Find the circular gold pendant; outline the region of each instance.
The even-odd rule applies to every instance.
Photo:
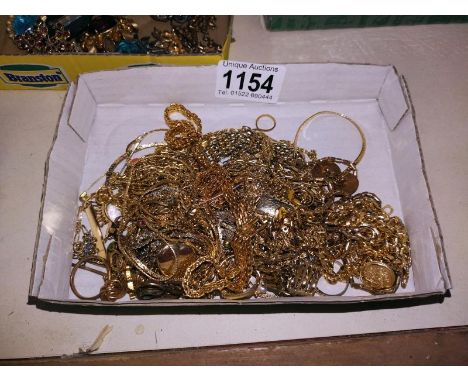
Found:
[[[314,177],[321,178],[333,178],[337,176],[341,173],[341,170],[339,166],[335,163],[329,160],[322,160],[315,165],[312,170],[312,174]]]
[[[357,176],[351,173],[344,173],[341,178],[339,182],[338,181],[337,189],[346,195],[351,195],[356,192],[359,186],[359,182]]]
[[[373,291],[382,291],[391,289],[395,286],[397,278],[395,273],[389,266],[382,262],[372,261],[365,264],[361,267],[361,278],[363,283],[363,287],[368,290]]]

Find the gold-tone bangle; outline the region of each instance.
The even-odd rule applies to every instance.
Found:
[[[358,165],[364,156],[366,151],[367,145],[366,139],[364,134],[360,126],[353,120],[349,117],[344,114],[338,112],[332,111],[320,111],[310,116],[305,120],[301,124],[298,128],[295,135],[293,143],[294,146],[297,146],[297,140],[298,142],[300,132],[313,120],[322,115],[332,115],[340,117],[346,120],[352,124],[357,130],[360,136],[362,143],[361,149],[356,159],[352,162],[354,166]]]

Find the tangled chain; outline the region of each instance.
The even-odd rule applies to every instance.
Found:
[[[78,297],[115,301],[127,293],[133,298],[238,298],[326,294],[318,287],[320,279],[331,284],[341,283],[375,294],[394,293],[399,286],[406,287],[411,263],[408,234],[400,218],[390,215],[376,195],[366,192],[355,194],[358,187],[356,162],[330,157],[318,159],[315,152],[303,149],[290,142],[274,140],[261,131],[245,127],[202,134],[202,123],[198,116],[179,104],[172,104],[166,108],[164,116],[168,129],[154,130],[136,138],[110,167],[103,185],[94,193],[83,197],[76,228],[74,255],[78,261],[73,265],[71,280],[72,289]],[[77,268],[91,269],[87,263],[105,267],[103,287],[98,295],[90,297],[81,296],[73,285]],[[143,138],[155,131],[165,131],[165,143],[142,144]],[[80,219],[84,211],[87,215],[89,230]],[[185,119],[172,119],[174,112],[180,113]],[[135,155],[144,150],[151,150],[147,155]]]

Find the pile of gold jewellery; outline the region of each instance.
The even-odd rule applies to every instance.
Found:
[[[84,53],[101,53],[168,55],[193,54],[199,55],[220,53],[223,47],[210,36],[217,27],[217,16],[152,16],[154,26],[150,36],[139,36],[139,26],[132,18],[121,16],[48,16],[9,16],[6,22],[6,29],[9,37],[19,49],[31,54]]]
[[[392,215],[375,194],[367,192],[355,193],[358,187],[357,166],[366,151],[365,138],[359,126],[347,116],[332,111],[322,111],[306,119],[298,129],[293,142],[272,139],[259,128],[251,128],[228,129],[202,134],[202,123],[198,116],[179,104],[172,104],[166,108],[164,116],[168,128],[150,131],[136,138],[106,172],[104,183],[95,193],[81,195],[73,249],[74,262],[70,278],[72,291],[78,298],[114,301],[128,295],[132,298],[219,298],[234,299],[279,296],[310,296],[327,294],[318,286],[322,281],[331,284],[344,283],[345,287],[339,294],[343,294],[349,286],[375,294],[394,293],[400,285],[406,288],[411,262],[408,234],[400,218]],[[296,146],[299,134],[313,119],[323,114],[340,116],[353,124],[361,135],[363,146],[355,161],[330,157],[318,158],[316,152]],[[84,297],[75,287],[75,275],[80,268],[103,275],[104,284],[97,295]],[[149,133],[165,131],[164,143],[142,143]],[[177,111],[185,119],[174,119],[170,116]],[[81,221],[84,214],[88,218],[87,226]]]

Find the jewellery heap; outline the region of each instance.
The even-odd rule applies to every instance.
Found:
[[[319,112],[305,120],[298,130],[294,142],[273,140],[258,128],[226,129],[203,134],[200,118],[180,104],[172,104],[166,108],[164,116],[168,129],[153,130],[136,138],[106,172],[104,184],[94,193],[81,195],[73,249],[75,259],[70,278],[72,290],[78,298],[114,301],[128,294],[139,299],[162,298],[219,298],[236,299],[255,297],[325,295],[318,282],[341,283],[375,294],[394,293],[400,285],[406,288],[411,262],[408,234],[400,218],[390,215],[377,196],[369,192],[355,193],[358,187],[357,164],[363,157],[366,147],[364,135],[357,124],[346,116],[333,112]],[[351,122],[358,130],[363,140],[362,150],[355,161],[330,157],[318,158],[315,151],[301,148],[296,145],[300,131],[313,119],[322,114],[337,115]],[[104,284],[97,296],[83,297],[74,285],[77,269],[84,269],[103,275]],[[145,138],[155,131],[165,131],[165,142],[142,144]],[[171,119],[174,112],[182,114],[185,119]],[[81,222],[84,213],[88,221],[87,226]]]
[[[157,55],[204,54],[220,53],[223,48],[210,37],[210,31],[216,29],[216,16],[151,16],[155,24],[151,36],[139,37],[139,26],[132,19],[121,16],[10,16],[7,21],[7,32],[18,48],[32,54],[77,53],[81,52],[92,53],[148,54]]]

